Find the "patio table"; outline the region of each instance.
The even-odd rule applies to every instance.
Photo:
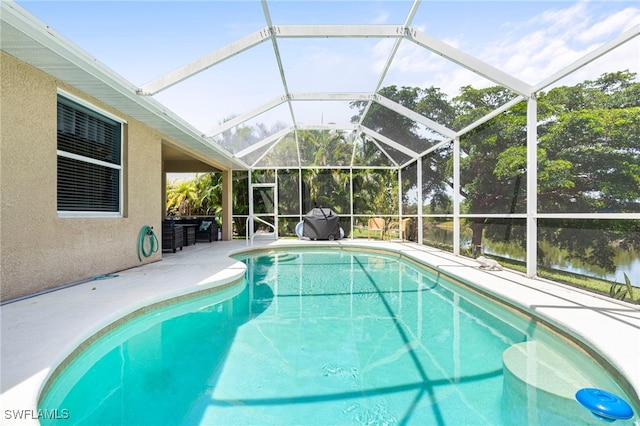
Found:
[[[195,237],[197,224],[181,224],[177,226],[179,226],[183,227],[184,231],[184,245],[187,246],[191,245],[196,243],[196,239]]]

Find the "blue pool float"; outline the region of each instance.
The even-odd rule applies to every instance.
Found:
[[[619,397],[609,392],[600,389],[592,388],[583,388],[578,391],[575,396],[578,402],[583,406],[592,412],[592,414],[601,419],[610,422],[617,420],[627,420],[633,417],[633,411],[628,403]]]

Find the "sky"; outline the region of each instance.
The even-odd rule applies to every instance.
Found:
[[[226,1],[17,1],[21,6],[93,57],[138,87],[196,59],[266,27],[267,23],[261,2],[253,0]],[[430,1],[423,0],[409,25],[530,84],[536,84],[636,25],[640,25],[640,4],[639,0],[563,1]],[[248,112],[285,93],[272,42],[266,41],[155,95],[156,99],[204,133],[210,132],[227,119]],[[281,39],[277,42],[289,93],[324,92],[375,92],[395,42],[392,38]],[[305,1],[267,1],[268,11],[273,25],[353,24],[362,25],[404,25],[412,6],[412,1]],[[451,98],[457,95],[462,86],[487,87],[493,83],[407,40],[402,40],[381,86],[438,87]],[[640,74],[640,36],[557,83],[565,85],[598,78],[602,73],[629,69]],[[356,112],[345,102],[304,102],[295,102],[294,113],[299,124],[347,123]],[[290,110],[284,103],[246,124],[264,123],[268,127],[277,122],[291,125]]]

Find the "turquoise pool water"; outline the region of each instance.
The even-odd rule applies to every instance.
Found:
[[[44,410],[67,410],[68,420],[42,420],[42,424],[117,425],[377,425],[410,424],[422,425],[603,424],[571,399],[555,394],[558,388],[575,393],[582,385],[606,389],[621,396],[625,394],[605,370],[582,352],[548,332],[538,322],[492,302],[438,274],[395,256],[344,250],[258,253],[241,257],[248,267],[245,281],[220,291],[165,306],[140,315],[105,334],[72,360],[51,385],[38,406]],[[547,388],[539,390],[518,380],[518,370],[537,363],[520,357],[518,348],[533,343],[544,345],[535,349],[550,365],[538,368]],[[509,352],[513,370],[505,373],[502,356]]]

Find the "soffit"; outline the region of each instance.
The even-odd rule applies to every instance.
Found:
[[[152,98],[142,97],[137,94],[135,86],[83,51],[49,27],[13,3],[1,1],[2,9],[0,35],[0,46],[2,50],[20,60],[37,68],[59,80],[141,122],[182,144],[206,158],[211,164],[219,167],[239,169],[246,168],[242,161],[233,158],[232,154],[203,137],[199,131]]]

